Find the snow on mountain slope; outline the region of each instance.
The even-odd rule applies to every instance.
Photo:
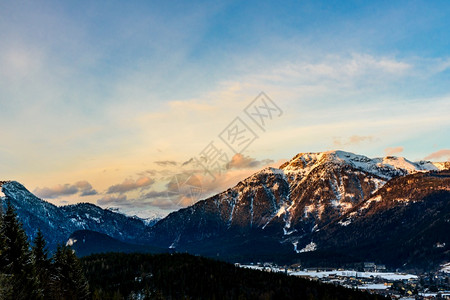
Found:
[[[432,162],[432,164],[440,170],[450,170],[450,161],[446,161],[448,162]]]
[[[320,232],[330,224],[337,224],[338,228],[349,228],[353,226],[356,217],[374,205],[392,205],[384,203],[382,197],[374,197],[375,193],[396,178],[411,174],[419,175],[449,167],[448,163],[412,162],[404,158],[391,157],[373,158],[342,151],[330,151],[318,153],[300,153],[279,168],[266,168],[241,181],[234,187],[184,209],[172,213],[150,228],[141,220],[85,203],[71,206],[57,207],[34,196],[17,182],[3,182],[3,191],[16,208],[29,235],[33,236],[38,226],[54,236],[54,243],[58,239],[66,240],[73,231],[83,229],[98,231],[125,242],[142,243],[151,243],[164,248],[173,247],[195,251],[203,250],[205,240],[214,250],[233,251],[251,241],[270,241],[273,248],[289,246],[289,251],[303,249],[313,249],[307,247],[312,241],[308,236]],[[320,251],[323,245],[314,239],[315,250]],[[224,239],[230,244],[225,247],[222,243]]]
[[[450,273],[450,263],[445,263],[447,264],[442,265],[441,272],[448,273]]]
[[[369,158],[365,156],[338,150],[330,151],[318,153],[300,153],[291,160],[280,167],[285,173],[306,175],[317,167],[326,163],[333,163],[339,165],[347,165],[359,170],[375,175],[388,180],[395,176],[409,174],[422,171],[437,171],[445,168],[445,163],[433,163],[428,161],[412,162],[402,157],[389,156],[382,158]]]
[[[418,172],[405,176],[400,176],[392,179],[373,195],[370,196],[346,214],[299,241],[297,244],[299,248],[313,240],[317,245],[317,249],[324,251],[331,251],[358,256],[363,253],[367,260],[382,259],[387,263],[406,266],[404,263],[429,268],[436,264],[449,261],[450,249],[449,223],[450,217],[450,171],[446,170],[438,172]]]
[[[95,205],[88,203],[81,203],[74,205],[70,205],[59,207],[38,198],[30,192],[20,183],[13,181],[1,182],[1,187],[5,196],[1,199],[3,210],[6,206],[6,199],[10,202],[16,210],[20,221],[23,223],[25,231],[30,238],[34,237],[39,227],[48,241],[50,248],[55,247],[57,243],[65,242],[74,231],[82,229],[87,229],[103,233],[120,240],[138,243],[145,243],[148,238],[147,231],[150,226],[147,226],[144,221],[136,217],[129,217],[122,214],[103,209]]]
[[[293,244],[303,235],[317,230],[342,216],[371,196],[392,178],[417,172],[436,171],[439,167],[429,162],[412,162],[404,158],[389,157],[372,159],[365,156],[342,151],[330,151],[318,153],[300,153],[279,168],[266,168],[241,181],[234,187],[185,209],[173,213],[158,223],[152,230],[153,237],[164,246],[179,245],[237,231],[240,235],[253,230],[263,230],[266,234],[279,235],[279,240]],[[298,250],[307,246],[298,244]]]
[[[448,168],[448,164],[440,164],[428,162],[412,162],[404,158],[393,157],[373,158],[342,151],[330,151],[321,153],[301,153],[278,168],[266,168],[245,179],[229,190],[197,204],[182,214],[174,213],[170,219],[172,226],[165,220],[156,225],[155,232],[171,239],[172,245],[194,247],[195,251],[200,251],[193,245],[207,239],[231,236],[236,243],[244,243],[249,237],[258,240],[256,236],[261,235],[261,240],[267,241],[267,236],[281,245],[272,245],[273,249],[290,245],[295,252],[313,249],[308,236],[325,230],[329,224],[336,223],[339,229],[352,225],[354,218],[345,217],[349,213],[366,205],[376,204],[383,199],[375,198],[370,202],[365,202],[392,180],[415,174],[419,175]],[[426,191],[425,181],[418,180],[415,192]],[[176,235],[165,230],[164,228],[177,227]],[[320,250],[322,245],[314,243],[314,250]],[[408,205],[397,201],[390,205]],[[226,226],[219,225],[225,220]],[[238,240],[241,235],[243,240]]]

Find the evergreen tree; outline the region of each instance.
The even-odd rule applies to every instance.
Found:
[[[44,298],[48,298],[50,294],[50,276],[51,262],[48,256],[48,252],[46,248],[46,242],[40,229],[38,229],[33,245],[32,250],[33,260],[39,288],[40,292],[43,294]]]
[[[4,230],[3,223],[4,225],[3,218],[3,214],[1,210],[0,213],[0,274],[3,274],[5,270],[6,262],[6,257],[3,255],[5,255],[6,243],[4,233],[3,235]],[[3,203],[0,202],[0,207],[1,207]]]
[[[1,300],[5,299],[9,299],[12,298],[12,285],[10,277],[12,277],[8,274],[6,274],[1,266],[6,264],[4,262],[5,258],[4,256],[5,242],[4,236],[5,235],[1,234],[3,230],[3,215],[1,210],[1,206],[2,204],[0,201],[0,298]]]
[[[52,287],[52,298],[57,299],[89,299],[89,291],[88,284],[78,259],[71,248],[63,245],[59,245],[53,257]]]
[[[0,215],[0,300],[8,299],[89,299],[89,294],[88,285],[80,264],[72,249],[65,246],[59,246],[54,256],[54,263],[49,259],[46,247],[46,242],[40,230],[38,231],[31,249],[24,231],[11,204],[8,202],[6,211],[4,215]]]
[[[0,269],[9,279],[12,284],[12,294],[15,299],[40,299],[41,295],[37,286],[37,281],[36,279],[27,237],[19,221],[12,205],[8,201],[7,205],[7,209],[3,217],[0,235],[4,238],[1,256]]]

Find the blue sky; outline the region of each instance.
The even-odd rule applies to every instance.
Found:
[[[79,1],[75,2],[47,1],[1,1],[0,6],[0,105],[0,167],[1,178],[19,180],[31,190],[57,204],[85,201],[123,208],[128,211],[154,211],[164,213],[173,209],[162,196],[172,175],[186,171],[183,163],[194,157],[237,116],[245,117],[242,110],[263,90],[283,111],[283,115],[269,124],[266,131],[257,132],[259,138],[239,156],[233,157],[240,167],[230,168],[222,180],[203,184],[209,194],[231,185],[265,165],[277,163],[298,153],[323,151],[337,148],[374,157],[394,154],[412,159],[448,160],[450,151],[449,133],[450,33],[450,4],[445,1],[284,1],[235,1],[209,2],[145,1],[123,2]],[[111,186],[125,187],[121,192],[109,193]]]

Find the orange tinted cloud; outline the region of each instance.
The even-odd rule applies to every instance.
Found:
[[[400,153],[404,151],[404,148],[400,146],[398,147],[389,147],[384,150],[386,155],[386,156],[390,156]]]
[[[127,196],[125,195],[114,196],[110,195],[107,195],[97,200],[97,204],[100,205],[125,205],[127,202]]]
[[[433,159],[437,160],[441,159],[445,160],[450,160],[450,149],[441,149],[441,150],[434,152],[424,158],[426,160],[433,160]]]
[[[239,153],[237,153],[232,157],[231,161],[227,164],[228,169],[232,169],[255,168],[272,163],[273,163],[273,160],[267,159],[260,161],[257,160],[248,156],[245,156]]]
[[[145,177],[141,177],[135,181],[136,180],[128,179],[124,180],[122,183],[114,185],[109,187],[107,191],[107,194],[116,193],[123,193],[134,190],[140,188],[146,188],[151,186],[155,181],[153,179],[143,176]]]
[[[340,147],[338,146],[358,145],[363,142],[370,142],[374,140],[374,137],[372,136],[364,136],[354,135],[346,139],[343,139],[339,137],[335,137],[333,141],[334,146]]]
[[[84,196],[96,195],[97,192],[88,181],[79,181],[74,184],[58,184],[52,187],[45,187],[41,188],[37,187],[33,192],[35,194],[39,197],[46,199],[51,199],[58,198],[62,196],[68,196],[78,194],[83,197]]]

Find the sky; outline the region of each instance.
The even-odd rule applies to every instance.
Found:
[[[251,174],[267,166],[276,167],[301,152],[317,152],[338,149],[374,157],[390,155],[403,156],[413,161],[420,160],[446,161],[450,159],[450,17],[450,3],[445,1],[226,1],[40,1],[0,1],[0,180],[18,180],[39,197],[57,205],[88,202],[144,217],[163,215],[230,187]]]

